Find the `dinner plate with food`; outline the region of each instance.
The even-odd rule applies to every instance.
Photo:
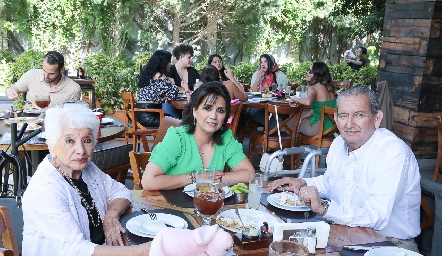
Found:
[[[41,126],[36,123],[29,123],[27,127],[26,126],[26,131],[33,131],[39,128],[41,128]],[[21,129],[24,124],[25,123],[18,123],[17,126],[17,130],[21,130]]]
[[[192,197],[194,197],[194,190],[196,189],[196,185],[195,182],[184,187],[183,192]],[[225,194],[225,198],[228,198],[232,196],[233,194],[233,193],[228,186],[225,186],[221,188],[223,189]]]
[[[16,124],[25,123],[29,123],[27,124],[34,123],[40,123],[44,120],[42,118],[38,117],[15,117],[17,118],[13,118],[5,119],[4,123],[10,125],[12,123],[18,123]]]
[[[244,227],[242,225],[240,220],[235,212],[235,209],[232,209],[221,212],[216,219],[216,223],[226,229],[233,232],[240,232],[243,228],[255,228],[259,230],[265,221],[272,227],[276,223],[278,223],[277,219],[273,216],[265,212],[252,209],[238,209],[239,213],[244,224]]]
[[[283,192],[281,193],[276,193],[271,195],[267,197],[267,201],[273,206],[282,209],[292,211],[310,211],[310,208],[305,205],[301,200],[299,200],[298,196],[293,193]]]

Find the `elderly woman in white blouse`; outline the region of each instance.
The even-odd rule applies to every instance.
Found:
[[[123,236],[125,231],[118,218],[130,207],[131,194],[125,186],[117,182],[101,171],[91,160],[98,131],[99,122],[95,117],[94,113],[83,104],[67,103],[61,106],[57,106],[47,111],[45,123],[47,142],[50,154],[39,165],[23,197],[23,216],[24,220],[23,243],[23,255],[147,255],[150,248],[150,243],[133,246],[123,246]]]

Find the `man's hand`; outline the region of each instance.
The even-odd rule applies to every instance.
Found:
[[[279,179],[272,182],[268,184],[268,187],[269,191],[273,191],[279,187],[284,187],[285,190],[293,191],[296,193],[298,193],[300,188],[304,186],[306,186],[306,184],[305,180],[301,179],[293,178],[284,177],[286,178]]]
[[[317,188],[313,186],[304,186],[299,189],[299,193],[297,193],[298,196],[300,200],[304,202],[313,212],[320,214],[323,212],[324,208],[322,204],[322,200],[319,196],[319,194]]]
[[[19,94],[16,89],[12,87],[8,87],[7,89],[6,87],[5,93],[6,91],[6,96],[10,99],[15,99],[19,100],[20,99]]]
[[[125,230],[122,226],[120,222],[118,217],[111,211],[110,211],[106,213],[106,214],[103,221],[103,227],[107,245],[114,246],[123,246],[124,244],[122,234],[124,234]]]

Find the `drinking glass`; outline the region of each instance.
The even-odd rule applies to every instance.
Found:
[[[285,89],[285,99],[289,99],[291,95],[291,86],[286,86]]]
[[[248,200],[247,207],[250,209],[258,209],[260,204],[260,200],[262,191],[262,174],[256,173],[252,173],[254,174],[249,174],[249,185]]]
[[[197,187],[194,191],[194,198],[193,196],[194,205],[199,212],[203,218],[203,226],[208,226],[211,224],[212,216],[214,215],[223,207],[224,203],[225,194],[223,189],[216,186],[212,184],[211,186],[206,186],[202,189]]]
[[[198,188],[202,190],[206,189],[213,185],[215,180],[215,166],[211,165],[206,166],[208,167],[200,166],[196,167],[196,173],[195,177],[196,183],[196,188]]]
[[[35,96],[35,102],[37,106],[41,108],[42,111],[39,117],[44,119],[45,117],[45,112],[47,107],[50,103],[51,102],[49,94],[40,94]]]
[[[300,88],[300,92],[299,96],[300,98],[304,98],[307,97],[307,85],[301,85]]]
[[[297,242],[283,240],[281,241],[275,241],[270,244],[269,249],[269,256],[307,256],[308,254],[308,249],[303,245]]]

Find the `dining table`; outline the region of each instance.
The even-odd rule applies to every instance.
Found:
[[[202,218],[195,213],[195,209],[191,204],[186,207],[181,207],[179,202],[172,198],[181,197],[180,192],[184,195],[183,188],[182,188],[174,191],[155,191],[131,190],[132,199],[135,205],[152,212],[162,212],[176,215],[186,219],[189,224],[189,229],[197,228],[202,226]],[[388,239],[371,229],[366,227],[351,227],[343,225],[334,224],[330,224],[330,229],[327,246],[326,248],[316,248],[316,255],[340,255],[339,252],[344,245],[354,245],[370,243],[390,243]],[[143,213],[132,208],[132,211],[126,213],[122,216],[121,221],[126,230],[129,241],[133,244],[137,244],[147,242],[153,240],[150,238],[140,237],[131,233],[125,225],[130,218],[143,214]],[[267,198],[270,194],[267,189],[266,182],[264,182],[261,203],[258,210],[269,214],[275,217],[279,223],[285,223],[287,219],[272,207],[265,203]],[[262,248],[249,250],[243,249],[235,243],[233,250],[236,255],[268,255],[268,245]],[[247,209],[246,203],[225,203],[220,212],[232,209]],[[296,213],[294,217],[289,220],[295,222],[304,220],[295,220]],[[314,213],[310,211],[311,218],[317,218]],[[235,232],[228,231],[233,237]],[[294,212],[288,212],[289,214]]]
[[[250,108],[265,108],[267,103],[270,103],[278,105],[288,105],[288,102],[284,97],[278,98],[275,96],[264,98],[263,98],[261,94],[251,93],[253,92],[249,92],[247,93],[248,97],[248,101],[244,102],[243,103],[243,109]],[[171,105],[177,109],[183,110],[185,106],[187,103],[187,98],[183,97],[184,96],[179,96],[178,98],[169,102]]]
[[[97,138],[97,142],[100,143],[104,142],[120,137],[124,134],[125,130],[125,126],[123,122],[116,118],[109,116],[104,117],[108,122],[102,124],[99,130]],[[35,137],[31,139],[25,144],[26,150],[31,151],[35,151],[48,150],[47,144],[45,143],[45,139],[40,137],[40,135],[36,135]],[[11,117],[10,115],[5,115],[5,117],[0,119],[0,150],[6,150],[10,147],[10,143],[5,142],[1,145],[3,136],[8,133],[11,134],[12,126],[4,121]],[[44,124],[42,119],[38,124],[41,129],[44,130]],[[23,138],[30,134],[34,130],[29,130],[24,133]],[[34,115],[27,115],[25,114],[21,116],[26,118],[31,117],[37,117]],[[17,149],[20,151],[24,150],[21,146]]]

